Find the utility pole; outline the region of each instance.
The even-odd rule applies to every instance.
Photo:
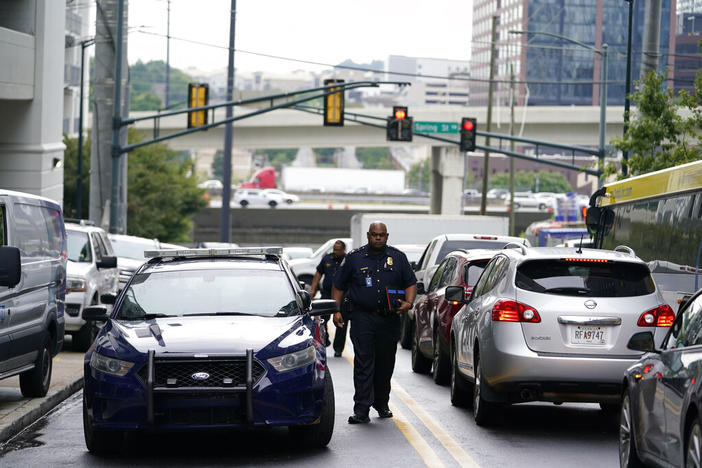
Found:
[[[496,32],[498,16],[492,16],[491,44],[490,65],[488,91],[487,118],[487,125],[486,130],[489,134],[491,130],[492,108],[494,81],[494,71],[495,65],[497,30]],[[482,190],[480,215],[485,215],[486,211],[488,184],[489,168],[489,151],[485,151],[484,158],[484,164]],[[490,137],[486,135],[485,142],[485,146],[489,147],[490,143]]]
[[[86,47],[95,44],[95,38],[80,41],[81,53],[81,74],[79,95],[80,95],[78,144],[77,153],[77,179],[75,200],[76,210],[76,217],[82,220],[82,194],[83,190],[82,177],[83,140],[84,126],[84,88],[85,66],[85,51]]]
[[[645,4],[642,59],[640,77],[641,80],[645,79],[648,74],[657,70],[659,54],[660,31],[661,9],[661,0],[647,0]]]
[[[225,138],[223,156],[223,185],[221,215],[220,242],[231,242],[231,210],[230,206],[231,196],[231,166],[233,131],[233,124],[231,121],[226,123],[225,128]],[[227,81],[227,91],[226,100],[230,103],[233,99],[234,75],[235,18],[236,20],[236,0],[231,0],[230,23],[229,53]],[[233,114],[233,106],[226,106],[226,119],[232,118]]]
[[[126,74],[121,74],[127,67],[127,50],[126,35],[118,33],[118,23],[124,25],[128,16],[128,9],[123,0],[97,0],[95,50],[95,72],[93,96],[93,124],[92,129],[89,218],[97,224],[106,228],[115,215],[117,223],[111,227],[124,231],[126,227],[126,219],[123,215],[123,210],[126,206],[126,188],[123,184],[126,164],[123,155],[112,156],[115,143],[120,146],[126,145],[126,127],[117,131],[114,120],[116,116],[123,116],[127,106],[121,109],[116,103],[124,104],[121,97],[126,95]],[[115,83],[119,83],[120,95],[116,96]],[[120,75],[119,81],[115,79],[118,63]],[[116,180],[117,188],[112,188],[113,176]],[[116,213],[109,212],[117,207]]]
[[[166,109],[170,108],[170,6],[171,0],[167,0],[167,32],[166,36],[167,42],[166,61],[165,78],[165,95],[164,106]]]
[[[625,88],[624,117],[623,136],[626,136],[628,130],[630,118],[630,105],[631,83],[632,39],[633,15],[634,0],[626,0],[628,3],[628,25],[627,54]],[[622,175],[626,176],[628,173],[628,168],[629,150],[623,151]]]
[[[510,157],[509,160],[510,171],[509,182],[510,195],[509,216],[509,236],[515,236],[515,224],[514,201],[514,157]],[[510,64],[510,121],[509,132],[510,136],[514,136],[515,124],[515,77],[513,64]],[[510,151],[515,152],[515,144],[514,140],[510,140]]]

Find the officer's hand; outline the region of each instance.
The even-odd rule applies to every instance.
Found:
[[[412,304],[410,302],[402,300],[399,300],[400,304],[398,308],[397,309],[397,313],[400,314],[405,314],[412,308]]]
[[[336,312],[333,317],[333,322],[337,328],[343,328],[344,324],[344,321],[341,313],[340,312]]]

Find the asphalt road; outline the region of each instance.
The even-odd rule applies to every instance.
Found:
[[[195,434],[191,433],[138,437],[127,452],[110,457],[96,457],[87,452],[83,441],[80,392],[0,449],[0,466],[4,467],[185,466],[297,466],[354,467],[399,466],[406,468],[425,466],[538,467],[617,467],[617,417],[602,412],[596,404],[529,404],[510,407],[498,427],[486,429],[474,425],[471,411],[450,406],[447,387],[436,386],[429,376],[411,373],[409,351],[398,349],[391,404],[396,418],[381,421],[372,410],[370,425],[350,426],[345,421],[352,410],[352,379],[351,350],[347,349],[343,358],[330,357],[329,364],[335,385],[336,419],[334,437],[326,450],[303,450],[292,445],[285,429]]]

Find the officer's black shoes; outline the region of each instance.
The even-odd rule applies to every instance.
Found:
[[[392,418],[393,416],[393,414],[391,410],[387,408],[383,409],[377,409],[378,414],[380,418]]]
[[[342,356],[342,352],[338,351],[335,351],[334,353],[334,357],[340,357]]]
[[[348,423],[351,424],[365,424],[370,422],[370,419],[368,415],[356,414],[352,414],[348,419]]]

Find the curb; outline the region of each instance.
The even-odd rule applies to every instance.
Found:
[[[3,444],[29,426],[48,413],[65,400],[83,387],[83,377],[80,377],[56,392],[49,395],[38,405],[20,416],[7,426],[0,430],[0,444]]]

